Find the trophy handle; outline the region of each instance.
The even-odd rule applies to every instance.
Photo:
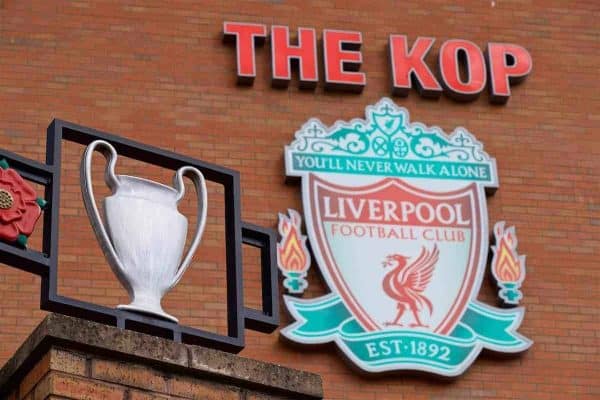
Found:
[[[80,175],[80,180],[84,205],[93,229],[103,251],[106,256],[113,271],[119,280],[130,294],[133,293],[129,279],[121,262],[107,233],[101,218],[95,201],[92,184],[91,171],[92,158],[94,150],[99,150],[107,161],[104,178],[107,185],[113,194],[116,192],[120,184],[118,177],[115,175],[114,170],[117,158],[117,153],[113,146],[108,142],[101,140],[96,140],[89,144],[85,151],[81,162]]]
[[[195,252],[200,243],[205,228],[207,212],[207,192],[205,180],[203,174],[196,168],[189,166],[185,166],[178,169],[174,178],[174,184],[175,188],[178,192],[176,200],[178,204],[185,194],[185,188],[183,180],[183,175],[189,177],[193,182],[195,187],[198,200],[196,230],[188,251],[179,267],[171,285],[168,290],[172,289],[180,280],[183,274],[188,267]]]

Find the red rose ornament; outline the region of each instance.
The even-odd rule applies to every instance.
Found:
[[[16,242],[24,247],[27,241],[27,237],[33,232],[35,225],[41,214],[42,208],[45,204],[44,200],[37,197],[33,188],[13,169],[8,168],[8,163],[4,160],[0,160],[0,240],[10,242]]]

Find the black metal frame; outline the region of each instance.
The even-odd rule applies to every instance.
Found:
[[[180,155],[62,120],[54,119],[47,130],[46,165],[0,149],[0,156],[6,158],[10,165],[26,179],[45,186],[45,199],[48,203],[44,212],[42,252],[21,248],[0,242],[0,262],[41,277],[41,308],[47,310],[167,338],[179,342],[202,345],[236,353],[242,350],[245,344],[244,328],[270,333],[279,325],[278,278],[275,249],[276,235],[273,229],[259,227],[242,221],[241,216],[239,172],[233,170]],[[228,336],[177,324],[158,318],[106,307],[62,296],[57,293],[61,150],[63,140],[77,143],[85,146],[97,139],[102,139],[112,144],[119,155],[173,170],[187,165],[198,168],[207,180],[223,185],[225,200],[225,229],[228,329]],[[242,243],[261,249],[262,310],[244,307],[243,300]]]

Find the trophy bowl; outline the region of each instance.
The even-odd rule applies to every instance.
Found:
[[[165,312],[160,304],[163,296],[178,283],[189,264],[200,242],[205,227],[207,195],[205,180],[201,172],[195,168],[188,166],[181,167],[174,176],[174,188],[147,179],[124,175],[115,175],[114,170],[117,158],[116,149],[106,141],[98,140],[91,143],[84,152],[81,169],[81,182],[84,204],[94,231],[111,268],[128,293],[131,303],[127,305],[120,305],[116,308],[150,315],[177,322],[177,318]],[[182,260],[188,229],[188,219],[178,211],[177,206],[185,194],[183,179],[184,174],[193,181],[198,199],[198,213],[196,231],[186,255]],[[99,214],[93,192],[91,176],[91,163],[94,150],[100,150],[107,160],[107,167],[105,171],[105,181],[112,194],[104,199],[104,223]]]

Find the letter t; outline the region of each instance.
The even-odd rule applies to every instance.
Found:
[[[267,34],[266,25],[260,24],[229,22],[224,22],[223,31],[224,35],[223,39],[226,43],[231,41],[236,42],[236,51],[238,84],[252,85],[256,76],[255,47],[255,42],[262,45]]]

